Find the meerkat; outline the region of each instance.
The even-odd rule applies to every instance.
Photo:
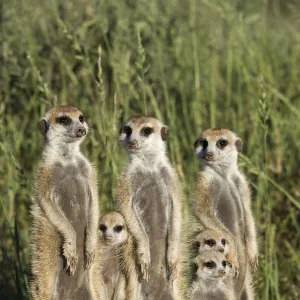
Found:
[[[226,129],[208,129],[197,139],[194,145],[196,156],[200,159],[201,165],[201,171],[198,178],[195,198],[195,216],[204,228],[220,230],[227,234],[228,243],[232,250],[230,254],[235,266],[237,277],[234,281],[236,296],[243,299],[253,299],[253,292],[251,286],[251,275],[249,271],[255,272],[258,265],[258,248],[254,220],[251,209],[251,199],[250,190],[245,177],[240,171],[237,164],[238,154],[242,149],[242,140],[236,136],[236,134]]]
[[[125,251],[128,261],[128,254],[132,260],[133,258],[133,248],[132,239],[128,233],[124,217],[119,212],[110,212],[101,217],[99,226],[100,232],[100,247],[102,247],[102,251],[103,263],[101,267],[102,271],[102,277],[106,286],[107,290],[108,299],[113,300],[138,299],[138,285],[137,272],[127,272],[122,263]]]
[[[99,210],[96,172],[90,163],[80,151],[80,145],[88,132],[88,126],[82,114],[77,108],[70,106],[59,106],[48,111],[38,123],[38,127],[44,138],[45,144],[42,157],[38,167],[35,185],[35,199],[32,209],[33,220],[32,241],[32,263],[33,281],[31,285],[31,292],[34,299],[42,300],[81,299],[106,299],[104,284],[96,273],[94,260],[98,241],[98,234]]]
[[[120,140],[129,156],[129,162],[122,175],[117,189],[116,198],[121,212],[125,218],[128,229],[136,241],[136,260],[138,265],[141,285],[141,296],[143,300],[152,299],[178,299],[179,293],[178,283],[180,268],[180,250],[181,212],[181,189],[179,180],[175,171],[171,166],[166,155],[166,142],[170,130],[158,120],[150,117],[132,117],[125,122],[120,131]]]
[[[197,253],[199,253],[206,250],[213,250],[215,251],[224,253],[225,255],[229,252],[229,247],[226,235],[225,236],[223,232],[217,230],[207,229],[206,229],[197,234],[194,239],[194,245],[197,251]]]
[[[226,259],[224,253],[211,250],[204,250],[194,259],[193,266],[193,280],[190,297],[193,300],[234,300],[236,299],[234,294],[232,278],[231,274],[232,270],[230,265]]]

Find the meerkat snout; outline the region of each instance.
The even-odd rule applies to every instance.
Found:
[[[129,147],[130,149],[134,149],[137,148],[138,144],[137,140],[133,140],[129,141]]]
[[[86,129],[84,127],[80,127],[82,128],[77,129],[76,135],[78,136],[76,137],[81,137],[85,135],[86,135]]]

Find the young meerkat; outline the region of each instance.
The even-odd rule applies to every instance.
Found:
[[[39,130],[44,136],[45,144],[42,157],[37,170],[35,186],[35,199],[32,209],[33,220],[32,241],[32,263],[33,281],[31,285],[31,292],[34,299],[45,300],[78,299],[105,299],[105,293],[102,297],[105,286],[96,274],[94,260],[98,239],[98,233],[99,211],[96,172],[89,162],[80,151],[79,147],[88,132],[88,126],[82,114],[77,108],[70,106],[59,106],[48,111],[38,123]]]
[[[204,250],[194,259],[193,266],[193,281],[191,289],[190,299],[195,300],[234,300],[236,299],[234,294],[232,278],[231,274],[232,270],[223,253],[210,250]]]
[[[211,250],[223,253],[226,255],[229,251],[229,247],[226,235],[222,232],[217,230],[207,229],[206,229],[197,234],[194,238],[194,246],[195,248],[197,253],[199,253],[206,250]]]
[[[253,292],[251,288],[251,275],[248,268],[253,272],[257,269],[258,261],[258,249],[255,226],[251,208],[251,200],[250,189],[244,176],[238,168],[237,160],[238,154],[242,149],[242,140],[236,136],[236,134],[226,129],[208,129],[197,139],[194,145],[196,155],[200,159],[202,169],[199,175],[197,183],[195,205],[195,216],[204,228],[215,229],[223,231],[227,234],[227,238],[231,251],[230,255],[233,262],[233,268],[237,268],[239,264],[239,273],[237,278],[234,282],[236,295],[245,299],[253,299]]]
[[[141,292],[142,299],[179,299],[179,289],[178,285],[180,266],[180,251],[181,209],[181,191],[180,184],[175,171],[171,166],[166,155],[166,142],[170,130],[158,120],[150,117],[131,117],[122,127],[120,131],[120,140],[129,156],[129,162],[119,182],[116,195],[120,210],[125,218],[129,231],[135,239],[136,245],[135,255],[140,272]]]
[[[100,232],[100,240],[101,254],[103,258],[103,262],[101,267],[102,273],[102,277],[106,286],[107,290],[108,299],[113,300],[138,299],[138,284],[137,271],[126,269],[123,263],[125,253],[127,261],[132,260],[131,267],[135,265],[133,258],[133,242],[132,238],[128,233],[124,217],[119,212],[110,212],[101,217],[99,226]]]

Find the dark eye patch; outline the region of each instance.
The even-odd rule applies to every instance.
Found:
[[[216,245],[216,241],[212,239],[207,239],[209,240],[205,240],[205,244],[209,245],[210,247],[214,247],[212,246]]]
[[[199,268],[198,264],[194,262],[192,265],[193,271],[196,272],[197,272],[198,268]]]
[[[125,136],[130,136],[132,132],[132,128],[128,126],[124,126],[122,129],[121,127],[120,134],[124,133],[127,135]]]
[[[194,148],[197,148],[198,146],[202,146],[205,150],[208,146],[208,141],[205,139],[200,138],[196,140],[194,144]]]
[[[149,127],[146,127],[141,130],[142,135],[147,136],[149,136],[152,132],[153,134],[153,128]]]
[[[200,248],[201,245],[199,241],[196,241],[195,244],[196,248]]]
[[[123,226],[119,225],[118,225],[114,227],[114,231],[117,232],[121,232],[123,230]]]
[[[56,118],[56,122],[63,125],[68,125],[72,122],[71,118],[70,118],[66,116],[64,116]]]
[[[225,245],[226,243],[226,240],[224,239],[221,240],[222,245],[226,246]]]
[[[212,269],[216,267],[216,263],[212,261],[207,261],[209,262],[205,262],[204,265],[206,267],[210,269]]]
[[[223,149],[224,148],[228,145],[228,141],[224,139],[219,139],[221,140],[218,140],[216,144],[219,149]]]
[[[79,121],[82,123],[84,123],[85,119],[83,115],[80,115],[79,117]]]
[[[100,227],[99,227],[102,232],[104,232],[108,229],[107,228],[104,224],[100,224]]]
[[[225,267],[226,267],[227,263],[226,261],[222,261],[222,266]]]

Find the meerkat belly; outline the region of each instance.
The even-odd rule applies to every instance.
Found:
[[[74,176],[67,176],[62,180],[58,190],[58,204],[73,227],[78,235],[83,235],[86,223],[82,220],[86,220],[88,213],[88,204],[89,200],[87,183],[85,181],[81,176],[78,175]]]
[[[142,288],[143,299],[169,299],[167,295],[167,271],[166,262],[167,242],[169,213],[169,193],[163,179],[157,174],[137,174],[134,179],[133,184],[134,195],[133,202],[134,208],[141,222],[143,227],[149,238],[150,247],[151,263],[149,273],[149,279],[148,283],[144,282]]]
[[[107,293],[108,299],[113,299],[114,295],[116,292],[116,288],[119,278],[121,274],[119,266],[120,264],[118,255],[114,249],[110,249],[110,254],[107,254],[107,258],[102,268],[102,277],[107,290]]]
[[[76,300],[83,299],[91,299],[91,295],[88,286],[88,282],[87,273],[85,269],[85,251],[84,247],[85,241],[85,237],[86,221],[88,213],[88,204],[89,200],[88,191],[88,186],[85,178],[78,174],[74,173],[68,173],[66,176],[61,178],[57,189],[55,192],[55,198],[58,205],[76,232],[76,252],[78,259],[75,274],[71,276],[66,272],[66,262],[64,257],[61,252],[60,271],[57,277],[56,294],[56,299]]]
[[[244,219],[244,210],[242,200],[239,195],[236,191],[237,189],[228,182],[226,181],[222,188],[222,192],[218,201],[217,209],[218,217],[229,230],[235,238],[238,255],[238,259],[240,267],[240,271],[238,277],[234,282],[236,295],[237,294],[238,296],[243,288],[243,284],[245,279],[247,269],[246,266],[246,252],[244,235],[243,234],[245,230]]]

